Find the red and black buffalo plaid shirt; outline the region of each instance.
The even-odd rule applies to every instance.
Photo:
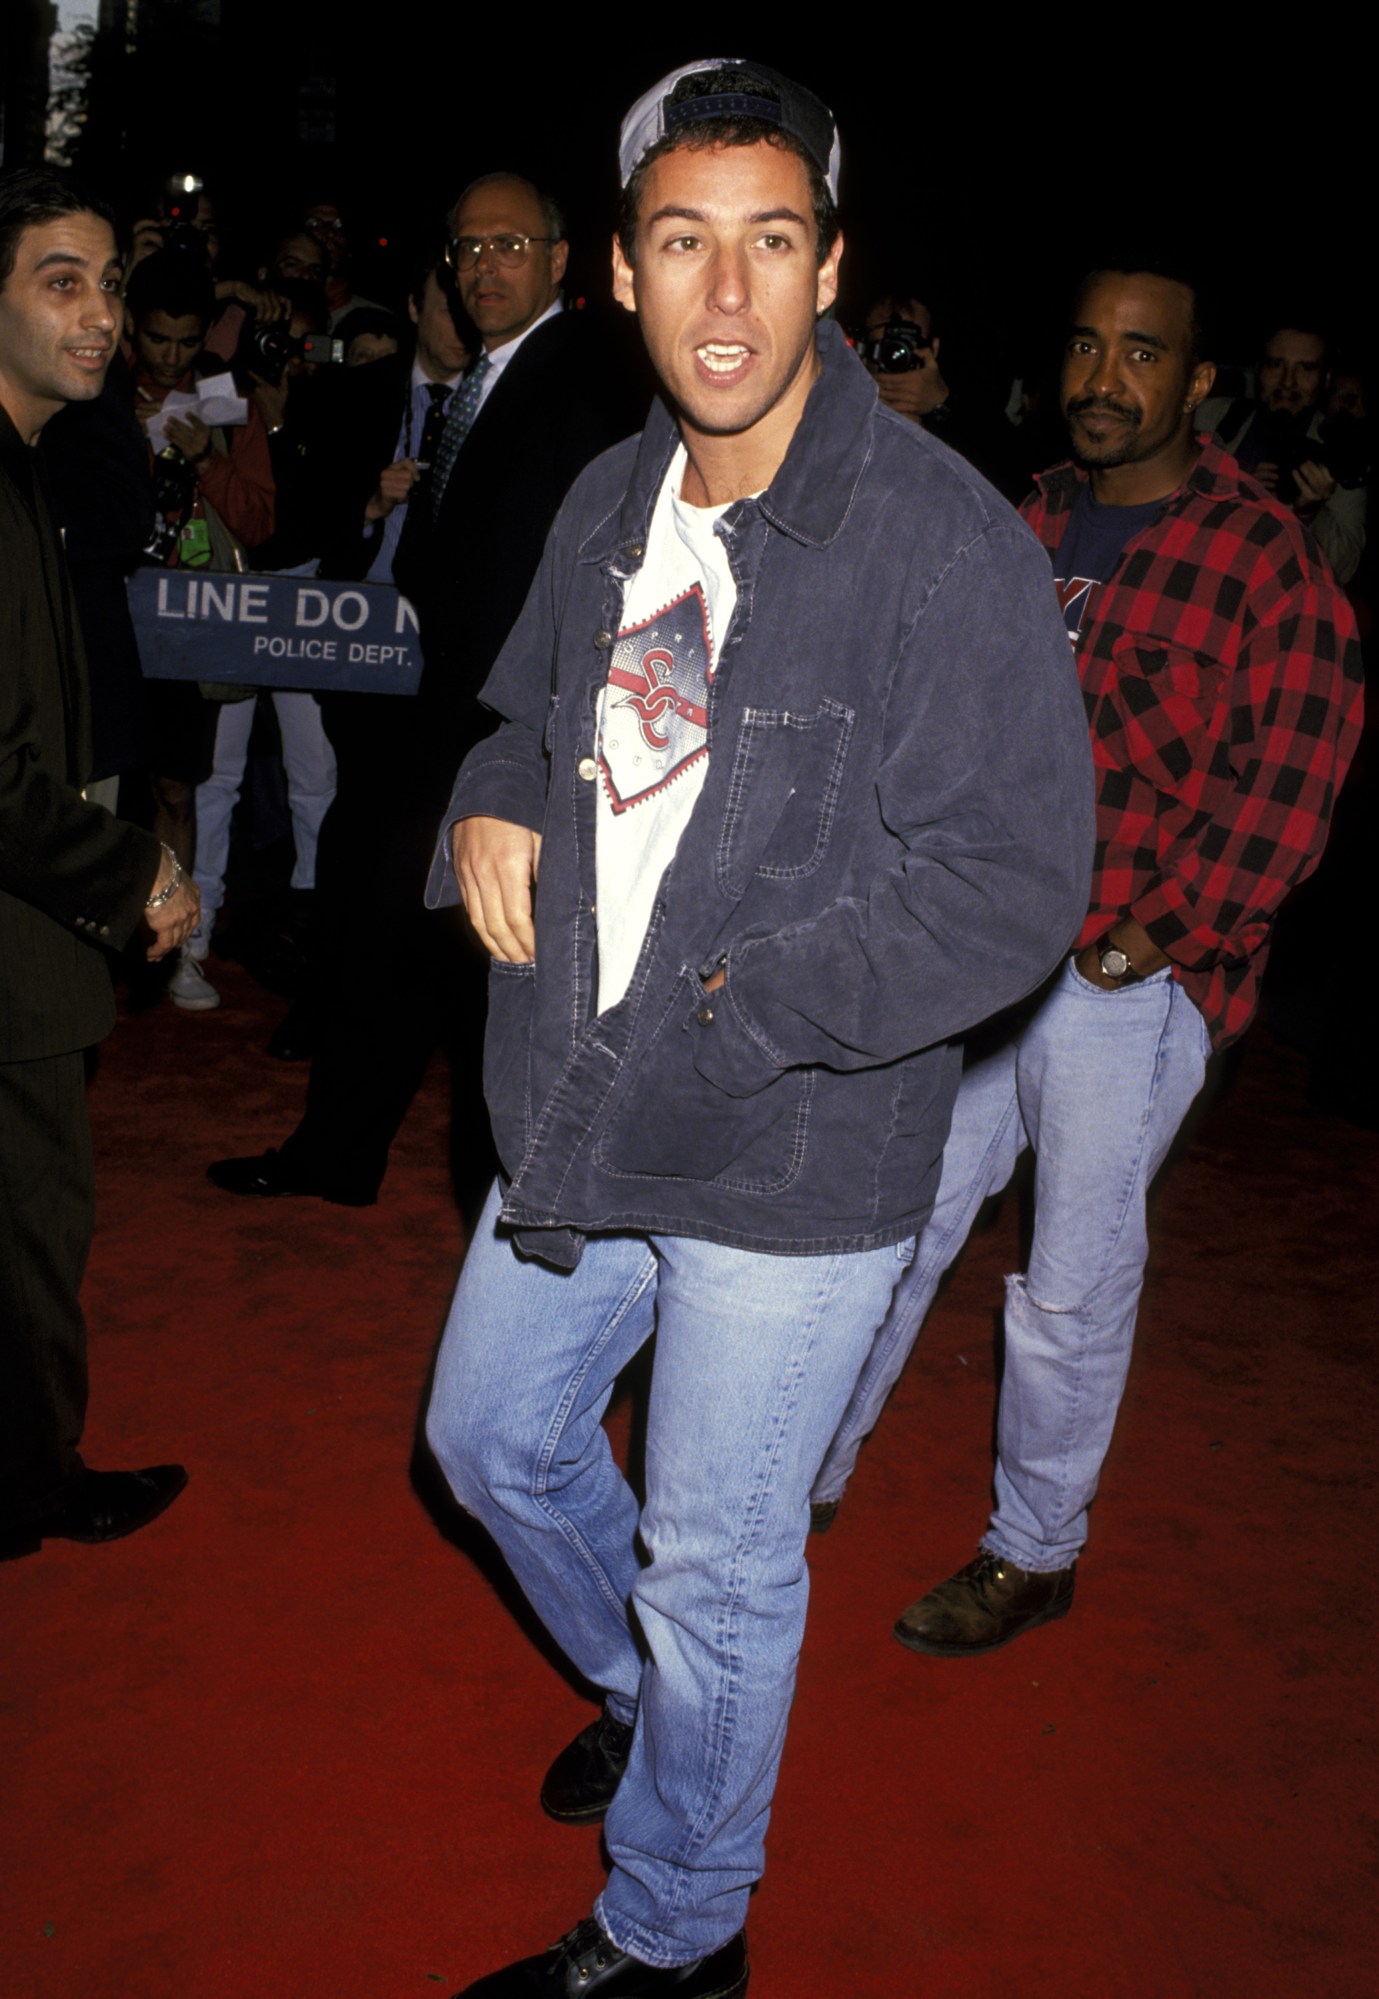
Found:
[[[1152,525],[1130,540],[1112,577],[1097,588],[1078,639],[1079,671],[1089,720],[1097,785],[1097,844],[1090,907],[1077,948],[1095,940],[1123,914],[1133,915],[1168,957],[1219,1047],[1243,1033],[1256,1008],[1274,914],[1288,891],[1313,870],[1323,849],[1333,802],[1357,741],[1361,714],[1361,664],[1354,614],[1314,544],[1298,523],[1213,442],[1205,439],[1198,464]],[[1082,472],[1067,464],[1044,475],[1021,511],[1055,560]]]

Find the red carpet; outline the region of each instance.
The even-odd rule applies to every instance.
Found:
[[[446,1538],[408,1478],[419,1399],[462,1247],[445,1165],[445,1091],[438,1074],[412,1112],[377,1209],[235,1201],[204,1181],[207,1159],[276,1141],[294,1124],[306,1077],[259,1054],[279,1008],[234,968],[222,968],[226,1006],[210,1017],[156,1011],[121,1023],[92,1089],[100,1175],[99,1230],[88,1288],[94,1390],[86,1454],[98,1466],[183,1458],[192,1482],[169,1516],[130,1541],[95,1550],[60,1543],[0,1571],[0,1999],[420,1998],[551,1941],[587,1909],[601,1879],[597,1836],[547,1823],[534,1803],[541,1772],[589,1710],[532,1638],[485,1550]],[[1372,1846],[1374,1576],[1371,1525],[1379,1139],[1306,1111],[1301,1060],[1257,1030],[1233,1089],[1215,1105],[1164,1189],[1138,1353],[1072,1616],[980,1662],[922,1661],[892,1642],[889,1624],[911,1598],[969,1557],[985,1516],[998,1278],[1019,1256],[1014,1202],[961,1265],[829,1537],[813,1543],[815,1596],[763,1885],[752,1914],[753,1999],[1103,1999],[1368,1998],[1378,1987]]]

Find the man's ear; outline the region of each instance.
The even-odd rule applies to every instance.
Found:
[[[613,296],[627,311],[636,314],[635,287],[635,274],[624,254],[620,238],[616,234],[612,241],[612,262]]]
[[[414,326],[419,325],[420,315],[420,309],[415,299],[409,295],[407,302],[407,307],[409,318]]]
[[[551,263],[553,284],[559,285],[563,280],[567,266],[569,246],[567,241],[562,239],[551,246]]]
[[[835,302],[838,290],[838,269],[844,246],[843,234],[839,231],[823,263],[818,268],[816,302],[816,314],[822,314]]]
[[[1197,363],[1191,378],[1186,404],[1190,410],[1195,410],[1210,394],[1216,378],[1216,368],[1214,363],[1207,361]]]

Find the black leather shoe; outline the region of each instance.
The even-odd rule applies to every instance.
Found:
[[[68,1491],[45,1513],[28,1522],[0,1528],[0,1561],[37,1552],[43,1539],[62,1538],[95,1545],[128,1536],[150,1523],[168,1508],[187,1484],[187,1472],[181,1465],[162,1465],[138,1471],[101,1472],[87,1469]]]
[[[589,1995],[589,1999],[707,1999],[739,1999],[747,1992],[749,1971],[744,1933],[740,1932],[716,1952],[692,1965],[665,1969],[649,1967],[621,1952],[590,1917],[546,1953],[517,1962],[464,1988],[454,1999],[574,1999],[574,1995]]]
[[[996,1649],[1029,1629],[1064,1616],[1072,1603],[1076,1566],[1052,1572],[1028,1572],[983,1549],[973,1561],[909,1608],[893,1628],[900,1642],[916,1652],[941,1657],[962,1657]]]
[[[214,1161],[207,1169],[208,1178],[221,1189],[239,1195],[264,1198],[287,1196],[316,1197],[336,1204],[360,1207],[376,1204],[376,1193],[363,1194],[325,1186],[305,1179],[296,1174],[277,1150],[271,1148],[260,1155]]]
[[[635,1728],[616,1719],[605,1708],[597,1719],[585,1728],[551,1764],[540,1791],[540,1805],[550,1817],[564,1824],[595,1824],[601,1822],[624,1774]]]

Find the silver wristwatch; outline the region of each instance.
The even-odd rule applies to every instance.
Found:
[[[1099,964],[1103,977],[1119,980],[1132,979],[1137,976],[1127,952],[1120,946],[1114,943],[1108,934],[1098,941],[1096,946]]]

